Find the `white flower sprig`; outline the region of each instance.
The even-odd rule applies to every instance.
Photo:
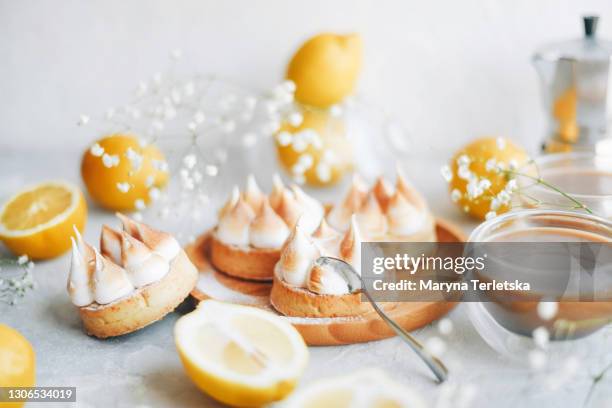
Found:
[[[32,275],[34,264],[25,254],[17,258],[8,258],[0,257],[0,302],[12,305],[16,304],[20,298],[23,298],[28,291],[34,288],[34,283]]]
[[[479,175],[470,168],[475,159],[464,154],[456,158],[457,172],[457,177],[466,181],[465,193],[456,188],[451,191],[451,201],[457,202],[462,199],[470,203],[484,200],[489,202],[489,210],[485,216],[486,220],[496,217],[500,209],[516,207],[512,198],[519,196],[529,201],[531,207],[549,203],[544,203],[528,194],[520,186],[518,182],[519,178],[525,178],[535,184],[539,184],[561,195],[573,203],[572,209],[580,209],[592,214],[592,210],[582,203],[564,191],[548,182],[541,177],[533,160],[529,160],[525,166],[534,166],[537,172],[535,176],[521,170],[516,160],[510,160],[507,164],[494,158],[488,159],[485,163],[485,176]],[[451,182],[454,176],[450,166],[446,165],[441,168],[441,175],[447,183]],[[488,177],[493,177],[497,183],[500,179],[506,182],[498,187],[499,191],[495,193],[491,188],[494,182]],[[498,142],[499,148],[501,149],[506,146]],[[469,211],[468,206],[464,210]]]

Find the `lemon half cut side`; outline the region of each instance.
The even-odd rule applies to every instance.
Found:
[[[79,188],[72,184],[61,181],[51,181],[38,184],[24,189],[13,196],[0,209],[0,238],[11,251],[18,255],[24,254],[34,259],[45,259],[58,256],[70,248],[70,238],[73,233],[73,225],[77,227],[80,231],[84,231],[87,215],[87,207],[84,197]]]
[[[293,390],[307,363],[308,357],[307,347],[298,331],[291,325],[272,313],[252,307],[228,304],[211,300],[207,300],[200,303],[196,310],[184,316],[177,321],[174,331],[176,347],[187,374],[200,389],[219,401],[232,406],[258,406],[282,399]]]

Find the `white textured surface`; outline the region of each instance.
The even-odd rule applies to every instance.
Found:
[[[80,113],[102,113],[108,107],[127,99],[129,91],[141,80],[164,68],[169,52],[177,47],[183,49],[185,70],[222,74],[254,88],[265,89],[280,80],[289,56],[305,38],[321,30],[358,31],[365,37],[367,57],[360,87],[362,92],[401,119],[413,132],[415,137],[431,148],[454,147],[477,135],[492,134],[512,136],[532,148],[538,145],[544,126],[535,71],[529,61],[533,50],[546,41],[581,36],[580,14],[596,12],[601,15],[599,34],[612,39],[612,2],[605,0],[514,0],[410,1],[348,0],[335,1],[231,0],[227,1],[197,0],[80,1],[76,0],[0,0],[0,7],[0,124],[0,149],[83,147],[89,140],[80,140],[74,126]]]
[[[111,406],[194,407],[217,405],[199,392],[186,377],[174,348],[172,328],[180,313],[172,313],[162,321],[131,335],[104,341],[88,337],[81,330],[80,321],[65,291],[70,256],[66,255],[53,261],[39,263],[35,269],[36,290],[15,307],[0,305],[0,320],[20,330],[33,344],[37,353],[38,385],[77,386],[79,406],[107,407]],[[488,347],[473,328],[462,305],[450,313],[453,329],[448,335],[448,322],[441,328],[434,324],[414,333],[426,345],[439,348],[439,339],[443,339],[447,351],[442,357],[452,373],[449,382],[443,386],[436,385],[425,367],[405,344],[396,338],[372,343],[338,347],[310,348],[310,362],[301,383],[306,384],[322,377],[352,372],[360,368],[380,367],[398,381],[417,389],[435,408],[488,407],[505,408],[524,407],[551,408],[583,406],[594,376],[612,361],[612,330],[597,345],[572,360],[577,366],[571,371],[561,370],[548,376],[536,375],[526,367],[505,360]],[[24,183],[37,179],[48,172],[78,183],[77,163],[68,156],[56,156],[52,162],[44,162],[46,155],[32,155],[28,159],[43,164],[34,168],[23,164],[23,158],[0,154],[0,173],[3,177],[0,187],[0,201]],[[423,174],[414,183],[424,191],[436,214],[452,220],[469,230],[473,225],[452,208],[446,195],[445,187],[438,173],[438,160],[408,162],[405,168],[408,175]],[[612,373],[608,372],[597,386],[588,407],[606,408],[612,406]],[[90,206],[91,212],[84,238],[95,243],[102,223],[119,224],[112,215]],[[46,403],[39,406],[49,408],[55,405]],[[570,348],[567,357],[575,356]]]

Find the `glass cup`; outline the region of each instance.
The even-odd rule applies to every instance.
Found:
[[[603,332],[609,332],[612,315],[612,302],[604,301],[583,302],[573,301],[566,297],[551,298],[534,291],[525,296],[521,295],[509,302],[493,301],[467,303],[469,317],[477,331],[486,342],[494,349],[505,356],[521,360],[527,360],[531,350],[545,350],[552,361],[567,353],[568,346],[574,349],[600,347],[606,344],[601,338]],[[483,223],[474,230],[468,239],[468,243],[488,243],[497,242],[500,236],[511,236],[516,233],[522,238],[517,242],[554,242],[577,242],[612,243],[612,222],[604,218],[576,212],[542,209],[525,209],[504,214]],[[612,288],[612,275],[605,284],[595,288],[595,299],[606,299]],[[541,269],[527,267],[519,272],[524,275],[543,273]],[[565,237],[560,241],[554,241],[555,234]],[[515,275],[514,270],[508,268],[508,275]],[[606,267],[603,274],[608,274]],[[541,344],[544,339],[547,345]]]
[[[588,152],[573,152],[545,155],[538,158],[526,169],[526,173],[538,176],[544,181],[573,197],[576,201],[586,206],[595,214],[612,220],[612,156]],[[533,205],[537,199],[537,207],[544,208],[558,208],[585,211],[579,208],[578,204],[551,188],[524,178],[518,177],[523,193],[524,203],[528,206]]]

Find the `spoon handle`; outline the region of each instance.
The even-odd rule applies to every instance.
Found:
[[[440,383],[445,381],[448,376],[448,370],[444,364],[436,357],[427,352],[417,339],[411,335],[383,312],[365,288],[365,286],[362,281],[362,290],[372,305],[374,309],[378,314],[394,331],[403,341],[409,345],[412,349],[431,370],[434,374]]]

